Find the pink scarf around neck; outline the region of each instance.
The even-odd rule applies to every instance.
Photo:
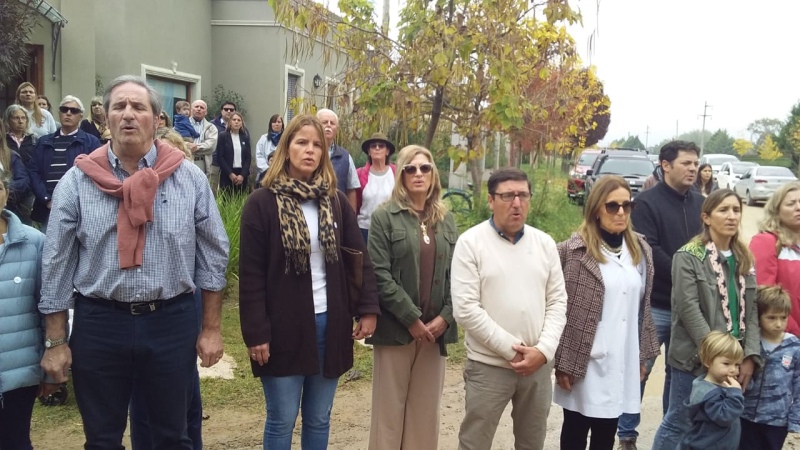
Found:
[[[146,237],[146,223],[154,221],[154,202],[158,186],[174,172],[185,159],[183,153],[167,144],[156,139],[155,143],[157,151],[156,162],[152,168],[139,169],[122,182],[113,174],[108,157],[108,143],[87,155],[79,155],[75,160],[75,165],[88,176],[101,191],[109,195],[122,199],[119,203],[117,221],[117,241],[120,270],[141,266],[143,262],[143,254]]]

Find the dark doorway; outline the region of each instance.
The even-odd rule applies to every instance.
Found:
[[[38,95],[45,95],[43,78],[44,72],[44,49],[43,45],[29,45],[25,45],[30,58],[30,62],[26,69],[10,82],[3,88],[0,97],[0,111],[5,111],[6,107],[15,102],[15,95],[17,87],[22,83],[26,81],[32,83],[35,87]]]

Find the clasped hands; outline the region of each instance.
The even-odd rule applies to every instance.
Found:
[[[534,373],[547,363],[547,360],[541,351],[534,347],[531,347],[520,344],[516,344],[511,347],[516,351],[515,356],[510,360],[510,364],[513,370],[520,376],[527,376]]]

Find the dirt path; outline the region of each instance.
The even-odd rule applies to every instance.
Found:
[[[343,383],[337,392],[333,410],[329,449],[336,450],[367,449],[371,401],[371,385],[366,382]],[[261,449],[264,415],[263,411],[228,408],[221,409],[206,404],[206,412],[211,418],[204,422],[204,441],[206,449],[241,449],[252,450]],[[463,415],[464,401],[463,380],[460,365],[448,365],[442,402],[439,449],[444,450],[455,450],[458,443],[458,431]],[[664,375],[664,357],[659,357],[648,382],[642,405],[642,422],[639,428],[639,449],[650,448],[656,430],[661,420],[661,399]],[[81,448],[83,441],[80,424],[66,424],[54,430],[36,430],[34,425],[33,439],[39,450]],[[495,436],[493,449],[514,449],[510,405],[504,413]],[[561,408],[553,405],[548,420],[548,432],[545,449],[557,449],[562,417]],[[743,239],[747,242],[757,230],[757,224],[763,213],[763,207],[745,207],[743,218]],[[293,448],[299,449],[299,434],[295,435]],[[262,392],[253,392],[249,394],[260,398]],[[787,445],[786,449],[795,448]]]

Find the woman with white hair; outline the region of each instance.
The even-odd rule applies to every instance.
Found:
[[[33,156],[28,166],[31,188],[36,198],[34,204],[31,218],[38,223],[42,232],[46,232],[46,227],[49,216],[52,194],[58,182],[72,166],[75,159],[79,154],[87,154],[101,146],[100,141],[95,137],[79,129],[84,110],[82,102],[76,97],[68,95],[59,104],[59,114],[61,126],[56,132],[42,137],[38,140]]]

